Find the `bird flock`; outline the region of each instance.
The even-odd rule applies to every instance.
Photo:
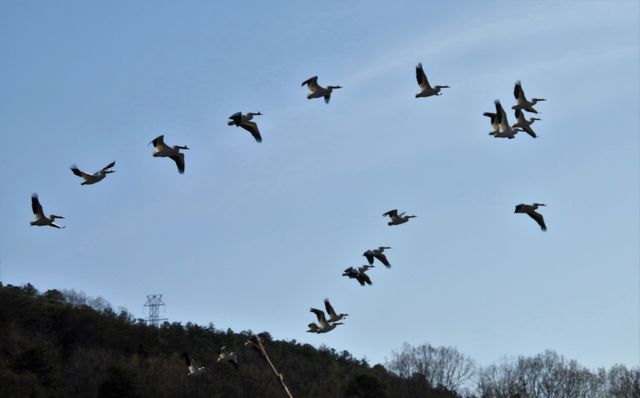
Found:
[[[533,98],[527,100],[521,82],[516,81],[513,94],[517,103],[511,107],[517,122],[513,126],[509,124],[507,115],[499,100],[494,100],[495,112],[486,112],[482,114],[490,118],[492,131],[488,134],[496,138],[514,139],[518,132],[523,132],[534,138],[539,137],[530,126],[535,122],[541,119],[533,117],[527,120],[524,112],[539,114],[534,105],[546,100],[542,98]],[[380,246],[363,252],[368,264],[346,268],[342,275],[355,280],[362,286],[374,284],[367,272],[374,267],[374,262],[382,263],[387,269],[392,267],[385,253],[389,246]],[[324,301],[325,311],[312,307],[309,311],[315,314],[318,321],[309,323],[307,332],[320,334],[329,332],[343,324],[349,314],[336,312],[327,297]],[[150,141],[154,148],[153,157],[167,157],[174,161],[180,174],[185,173],[185,150],[189,150],[189,146],[167,145],[163,134]],[[229,116],[228,125],[240,127],[249,132],[257,143],[263,142],[257,123],[252,119],[256,116],[262,116],[261,112],[237,112]],[[35,192],[31,198],[32,209],[36,219],[30,222],[31,226],[47,226],[62,229],[66,227],[57,224],[56,220],[65,218],[54,214],[46,216],[37,194]],[[431,86],[421,63],[415,67],[416,77],[420,92],[415,94],[415,98],[420,98],[443,95],[442,90],[451,86],[445,85]],[[323,98],[325,103],[329,104],[332,92],[343,87],[338,85],[319,86],[317,75],[303,81],[301,86],[307,86],[309,92],[307,99]],[[93,174],[80,170],[75,164],[70,167],[71,172],[83,180],[82,185],[91,185],[103,181],[109,174],[114,173],[115,160]],[[545,232],[547,228],[543,216],[535,210],[546,204],[535,203],[531,204],[517,204],[514,213],[527,213]],[[416,217],[393,209],[382,214],[383,217],[388,217],[388,226],[394,226],[403,224]],[[238,368],[237,353],[228,351],[224,345],[218,352],[217,362],[226,362]],[[204,373],[208,368],[198,366],[190,355],[184,351],[183,356],[190,376]]]

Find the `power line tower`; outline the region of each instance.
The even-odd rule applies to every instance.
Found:
[[[147,320],[147,323],[152,326],[157,327],[159,326],[160,322],[169,320],[166,318],[160,318],[160,307],[166,306],[162,299],[162,294],[154,294],[152,295],[147,295],[147,301],[144,307],[148,307],[149,316]]]

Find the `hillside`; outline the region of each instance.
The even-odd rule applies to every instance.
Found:
[[[125,312],[116,313],[108,306],[99,311],[85,304],[70,304],[62,291],[50,290],[41,294],[31,285],[21,287],[0,285],[0,397],[283,397],[283,392],[273,374],[259,354],[243,345],[252,333],[217,330],[212,324],[206,327],[193,324],[167,323],[158,328],[149,326]],[[265,348],[295,397],[321,398],[334,397],[413,397],[457,397],[455,393],[430,388],[424,378],[416,377],[404,379],[390,373],[380,365],[373,366],[352,357],[348,351],[338,352],[329,348],[317,348],[294,341],[277,341],[266,337]],[[181,353],[186,351],[208,370],[203,376],[189,377]],[[216,363],[217,351],[222,346],[237,352],[240,365],[238,370],[226,363]]]

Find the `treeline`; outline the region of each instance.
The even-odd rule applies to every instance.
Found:
[[[471,359],[451,347],[433,347],[427,344],[416,347],[405,344],[400,351],[393,353],[391,361],[386,364],[387,369],[404,378],[420,376],[427,380],[429,385],[454,391],[469,398],[631,398],[640,398],[640,368],[628,368],[622,365],[616,365],[607,370],[603,368],[591,370],[578,364],[576,360],[568,360],[553,351],[548,351],[531,357],[523,356],[513,359],[504,359],[500,363],[481,368]]]
[[[51,290],[40,293],[32,286],[3,286],[0,282],[0,397],[119,397],[220,397],[231,398],[284,397],[280,385],[259,354],[243,345],[252,335],[251,331],[238,332],[217,330],[212,323],[205,327],[193,324],[165,323],[160,327],[149,327],[143,320],[134,318],[123,309],[115,311],[104,298],[91,298],[80,292]],[[436,347],[426,344],[415,347],[406,344],[392,355],[385,367],[378,365],[371,367],[366,361],[356,359],[348,352],[289,341],[274,340],[266,333],[264,344],[270,358],[282,374],[294,397],[345,398],[598,398],[640,398],[640,369],[618,365],[608,369],[588,369],[551,351],[528,357],[505,359],[498,364],[482,367],[453,347]],[[181,354],[186,350],[200,365],[210,368],[202,376],[189,376]],[[216,362],[217,352],[221,346],[238,353],[239,370],[229,364]]]
[[[252,332],[219,331],[212,325],[205,327],[193,324],[167,323],[157,328],[135,319],[123,309],[115,312],[105,299],[92,299],[78,292],[51,290],[41,293],[32,286],[0,285],[0,397],[119,397],[187,397],[254,398],[283,397],[279,384],[260,356],[244,344]],[[457,393],[438,387],[433,389],[424,377],[402,377],[389,372],[381,365],[371,366],[365,361],[356,359],[347,351],[338,352],[325,346],[317,349],[310,345],[270,339],[267,334],[264,346],[295,397],[317,397],[418,398],[422,397],[457,398]],[[186,351],[209,371],[197,377],[187,376],[187,368],[180,354]],[[240,365],[238,370],[226,363],[216,363],[217,350],[224,345],[228,350],[237,352]]]

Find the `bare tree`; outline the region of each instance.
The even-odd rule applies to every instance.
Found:
[[[563,357],[552,351],[547,351],[532,357],[520,357],[515,360],[502,360],[500,364],[487,367],[480,374],[478,385],[478,392],[482,398],[510,398],[514,397],[527,398],[606,398],[606,373],[603,369],[593,372],[581,366],[574,360],[568,361]]]
[[[476,366],[474,361],[462,354],[452,347],[434,347],[429,344],[425,344],[415,347],[405,343],[399,352],[393,352],[391,361],[387,363],[386,368],[404,378],[410,378],[416,373],[422,375],[431,386],[444,388],[451,391],[457,391],[474,377]]]
[[[607,376],[608,392],[613,398],[635,398],[640,397],[640,368],[627,369],[624,365],[614,365],[609,371]]]

